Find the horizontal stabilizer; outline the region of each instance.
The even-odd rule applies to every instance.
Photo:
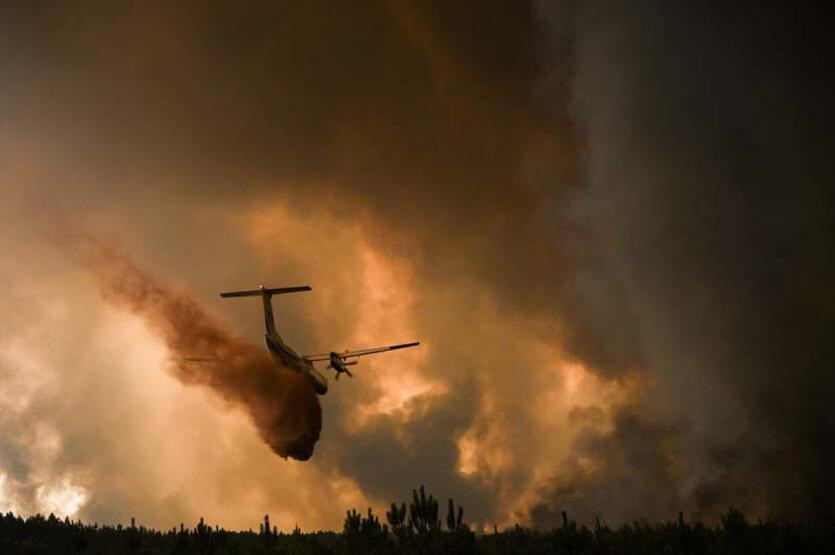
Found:
[[[253,290],[248,290],[224,292],[220,293],[220,296],[225,298],[234,297],[257,296],[270,295],[274,295],[290,293],[308,291],[312,290],[310,286],[303,286],[280,288],[268,288],[261,286],[260,288]]]

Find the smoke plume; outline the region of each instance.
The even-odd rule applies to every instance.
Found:
[[[641,401],[614,420],[611,431],[589,433],[573,445],[573,460],[595,463],[559,473],[533,510],[535,523],[544,526],[556,523],[559,509],[585,513],[606,510],[608,518],[625,519],[640,514],[660,519],[680,509],[709,519],[733,504],[750,514],[809,519],[833,514],[834,413],[824,392],[833,390],[832,229],[832,158],[822,147],[831,142],[833,114],[829,88],[823,84],[831,36],[812,9],[749,9],[742,7],[673,6],[663,2],[620,3],[592,1],[542,6],[554,39],[553,60],[562,68],[570,42],[572,107],[584,137],[585,189],[571,210],[588,234],[587,248],[600,262],[596,281],[581,301],[598,346],[629,345],[618,354],[616,367],[638,366],[651,385]],[[593,312],[608,290],[621,292],[618,303]]]
[[[272,360],[260,346],[233,336],[205,313],[196,301],[184,292],[176,290],[140,269],[128,255],[114,247],[88,240],[82,247],[82,259],[95,275],[104,299],[141,317],[160,334],[171,353],[173,373],[182,383],[207,386],[231,404],[244,408],[250,416],[261,437],[277,455],[305,461],[311,457],[321,429],[321,408],[317,397],[302,375]]]

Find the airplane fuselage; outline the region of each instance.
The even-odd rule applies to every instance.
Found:
[[[277,333],[269,333],[265,335],[265,344],[270,354],[276,362],[285,366],[306,376],[315,392],[320,395],[324,395],[328,390],[328,382],[326,377],[320,372],[309,362],[300,356],[290,347],[281,338]]]
[[[279,364],[299,373],[306,377],[315,393],[323,396],[328,390],[328,382],[326,377],[314,367],[313,362],[330,360],[330,367],[337,371],[336,378],[342,373],[353,376],[346,366],[357,364],[357,360],[345,362],[347,358],[356,357],[402,348],[416,346],[418,342],[407,343],[341,353],[332,352],[328,354],[301,356],[283,341],[276,328],[271,298],[274,295],[312,290],[309,286],[303,286],[279,288],[270,288],[260,285],[257,289],[251,290],[229,291],[220,293],[220,297],[246,297],[257,296],[262,298],[264,315],[265,331],[265,345],[272,358]]]

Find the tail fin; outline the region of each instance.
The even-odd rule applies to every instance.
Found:
[[[282,294],[307,291],[311,290],[311,286],[304,286],[280,288],[267,288],[262,285],[260,288],[253,290],[248,290],[224,292],[220,293],[220,296],[226,298],[233,297],[256,296]]]
[[[273,336],[280,341],[275,327],[274,318],[271,300],[272,295],[306,291],[310,291],[312,287],[306,286],[302,286],[282,288],[267,288],[261,285],[258,289],[226,292],[220,293],[220,296],[226,298],[232,297],[261,296],[263,299],[263,305],[266,331],[268,335]]]

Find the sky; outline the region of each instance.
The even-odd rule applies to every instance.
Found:
[[[822,17],[812,11],[676,6],[663,2],[392,2],[8,4],[0,8],[0,385],[0,511],[55,513],[93,522],[136,522],[163,528],[200,519],[234,529],[251,529],[267,513],[279,529],[340,529],[347,508],[384,508],[423,484],[439,498],[454,497],[473,526],[555,525],[562,510],[582,522],[715,517],[733,504],[752,516],[809,519],[833,514],[834,415],[828,397],[833,388],[833,247],[830,70]],[[420,340],[420,347],[363,359],[352,379],[340,379],[318,402],[282,372],[263,368],[261,309],[255,299],[219,299],[219,290],[310,285],[313,291],[275,298],[281,336],[303,354]],[[180,360],[204,338],[241,354],[233,365],[195,371]],[[298,424],[314,451],[294,450],[286,430]]]

